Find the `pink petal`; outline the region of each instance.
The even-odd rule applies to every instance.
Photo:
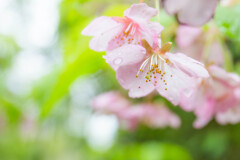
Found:
[[[223,66],[224,64],[224,52],[225,52],[223,47],[218,41],[214,41],[214,43],[213,41],[209,50],[209,54],[210,52],[211,54],[210,53],[208,59],[208,63],[214,63],[219,66]]]
[[[215,104],[215,100],[209,97],[206,97],[206,101],[204,101],[204,104],[198,108],[197,109],[195,113],[197,117],[196,121],[194,123],[194,127],[197,128],[201,128],[205,126],[212,118],[212,117],[214,114],[215,106],[214,108]]]
[[[163,0],[164,7],[169,14],[177,14],[178,19],[180,22],[181,23],[194,26],[200,26],[204,24],[210,20],[212,18],[216,8],[218,1],[219,0],[195,0],[194,2],[190,0]]]
[[[101,17],[94,19],[86,28],[85,27],[81,33],[82,35],[93,36],[98,36],[102,34],[103,33],[107,32],[112,29],[118,26],[120,24],[116,22],[113,18],[104,16],[101,16]]]
[[[124,15],[125,16],[135,21],[144,21],[149,20],[153,17],[157,15],[158,13],[157,9],[152,8],[148,6],[148,5],[144,3],[139,3],[141,4],[133,4],[129,9],[125,10]]]
[[[120,66],[129,65],[135,64],[140,62],[146,55],[146,49],[141,46],[137,45],[133,45],[129,44],[131,45],[125,45],[123,46],[108,52],[107,53],[106,57],[105,55],[106,62],[112,66],[113,68],[113,69],[117,70]]]
[[[114,37],[115,36],[121,31],[122,27],[123,26],[119,25],[114,28],[112,28],[112,29],[105,32],[92,38],[92,40],[91,40],[89,45],[92,50],[99,51],[99,52],[104,51],[107,49],[109,43]]]
[[[240,87],[240,78],[237,74],[231,73],[226,72],[226,71],[221,68],[217,66],[214,65],[209,67],[209,71],[214,78],[215,78],[227,87],[238,87],[236,86]]]
[[[181,124],[181,120],[180,119],[176,114],[172,114],[170,118],[170,121],[169,122],[171,127],[174,128],[179,128]]]
[[[172,103],[177,106],[180,102],[181,93],[187,96],[193,91],[187,89],[189,89],[194,88],[192,87],[194,80],[191,78],[186,74],[180,70],[177,69],[173,67],[171,67],[167,64],[164,65],[165,73],[166,73],[163,77],[163,78],[160,82],[159,87],[158,85],[157,90],[160,94],[161,95],[167,99]]]
[[[176,40],[179,47],[183,48],[187,47],[191,47],[192,44],[198,39],[202,32],[202,30],[203,29],[194,27],[186,26],[180,25],[182,26],[178,27],[177,34],[177,38]]]
[[[189,95],[187,95],[181,94],[181,98],[180,105],[182,109],[189,112],[189,111],[193,111],[200,106],[201,108],[202,103],[206,100],[203,98],[205,98],[204,94],[205,94],[202,86],[199,87],[200,83],[201,85],[202,80],[200,79],[196,79],[193,83],[192,93]]]
[[[217,122],[223,125],[228,124],[226,123],[235,124],[240,122],[240,103],[239,106],[232,108],[224,112],[221,112],[216,115],[216,118]]]
[[[108,44],[107,51],[111,51],[115,49],[123,46],[126,45],[130,44],[135,45],[141,45],[141,40],[142,40],[139,35],[133,35],[129,34],[127,35],[123,32],[117,35],[112,39],[111,40]]]
[[[163,5],[168,14],[172,15],[177,13],[188,4],[186,3],[189,3],[189,0],[163,0]]]
[[[141,27],[140,31],[142,35],[142,39],[145,39],[152,48],[153,48],[157,47],[158,43],[158,39],[160,35],[164,28],[164,27],[157,22],[150,22],[152,23],[142,24]],[[157,46],[152,46],[155,44]]]
[[[140,118],[141,122],[151,127],[156,128],[163,128],[169,126],[173,128],[177,128],[180,126],[181,122],[179,118],[179,117],[166,107],[161,105],[155,105],[151,103],[143,103],[138,106],[139,109],[140,107],[142,111],[142,115]]]
[[[236,90],[235,88],[234,94],[236,98],[240,101],[240,88],[239,86]]]
[[[160,23],[156,22],[150,22],[152,23],[148,23],[148,26],[150,29],[151,30],[157,35],[160,35],[164,28]]]
[[[192,1],[190,2],[179,12],[178,17],[179,21],[184,24],[192,25],[193,26],[200,26],[204,24],[210,20],[213,16],[218,2],[218,0],[195,0],[194,3]]]
[[[130,106],[130,102],[121,95],[120,93],[112,91],[113,92],[108,92],[101,94],[93,99],[91,102],[91,106],[97,111],[107,113],[118,114],[116,115],[120,114],[121,111]]]
[[[175,65],[176,65],[176,67],[180,69],[187,74],[194,77],[200,77],[205,78],[209,77],[208,71],[205,68],[203,64],[181,53],[171,54],[173,53],[165,53],[166,57]]]
[[[121,86],[126,89],[129,90],[129,96],[133,98],[142,97],[147,95],[153,91],[154,89],[154,87],[152,83],[146,83],[146,78],[145,80],[144,74],[140,74],[138,78],[136,78],[137,73],[142,63],[138,63],[140,64],[136,64],[125,66],[119,67],[119,69],[117,71],[117,78]],[[140,89],[139,87],[140,85]]]

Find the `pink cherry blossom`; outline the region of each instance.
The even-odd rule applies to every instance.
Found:
[[[235,124],[240,122],[240,104],[237,105],[239,106],[236,106],[225,111],[226,112],[221,112],[216,114],[216,121],[220,124],[224,125],[229,123],[230,124]]]
[[[204,61],[204,59],[206,63],[214,63],[220,66],[223,66],[224,62],[224,50],[222,46],[218,41],[216,35],[218,34],[216,30],[216,28],[212,27],[206,31],[205,31],[201,28],[187,26],[183,26],[183,25],[178,28],[177,33],[176,40],[178,47],[179,50],[192,58],[197,59],[195,60]],[[207,57],[203,57],[207,55],[203,54],[207,51],[209,53]],[[209,39],[213,39],[212,40],[212,42],[209,42]],[[210,38],[209,35],[214,37]],[[209,47],[205,46],[209,45]],[[207,44],[208,43],[209,43],[211,44]]]
[[[173,113],[168,109],[162,105],[158,105],[150,103],[146,103],[138,104],[134,105],[131,103],[119,93],[117,92],[108,92],[98,96],[93,99],[91,105],[94,109],[95,110],[101,113],[109,114],[113,114],[117,116],[121,124],[127,129],[131,130],[135,130],[138,126],[140,124],[144,124],[150,127],[155,128],[163,128],[169,126],[173,128],[177,128],[179,127],[181,123],[179,117]]]
[[[197,79],[195,89],[189,97],[181,96],[181,107],[185,110],[189,111],[193,111],[196,115],[197,119],[194,123],[194,128],[200,128],[204,126],[215,116],[217,117],[217,121],[222,124],[229,122],[238,121],[239,115],[237,115],[239,110],[236,106],[238,105],[240,101],[237,91],[240,86],[240,79],[238,75],[231,73],[229,73],[218,67],[214,65],[207,68],[211,76],[207,79]],[[233,115],[232,120],[230,115]],[[235,114],[234,116],[233,111]]]
[[[121,112],[120,117],[123,121],[128,122],[129,127],[133,129],[135,129],[138,125],[140,123],[144,124],[152,128],[164,128],[168,126],[172,127],[173,128],[177,128],[180,126],[181,122],[178,116],[173,113],[168,109],[162,105],[157,105],[150,103],[142,103],[144,104],[135,105],[128,109]]]
[[[187,88],[191,88],[195,77],[208,77],[208,73],[203,64],[193,59],[192,59],[181,53],[177,53],[175,54],[168,52],[170,48],[165,51],[166,47],[169,47],[169,44],[168,44],[161,48],[156,47],[155,49],[150,48],[150,46],[146,47],[146,51],[145,55],[142,48],[135,48],[135,51],[131,53],[125,52],[125,55],[131,54],[131,56],[121,56],[121,54],[117,57],[115,53],[115,58],[121,58],[124,61],[131,61],[128,59],[133,59],[134,63],[124,63],[124,65],[119,64],[116,68],[119,68],[116,70],[117,74],[117,78],[122,87],[129,90],[129,96],[133,98],[145,96],[155,90],[156,90],[175,105],[179,104],[180,98],[180,93],[187,94],[191,91]],[[127,47],[133,47],[131,46],[124,46]],[[108,58],[111,55],[107,55]]]
[[[173,15],[177,15],[178,20],[180,23],[189,25],[194,26],[200,26],[206,23],[210,20],[211,20],[214,14],[218,1],[219,0],[193,0],[195,1],[189,0],[163,0],[163,5],[168,14]]]
[[[130,106],[130,102],[119,93],[117,92],[107,92],[103,94],[101,94],[93,99],[91,103],[91,105],[95,110],[100,111],[104,113],[117,113],[126,108]]]
[[[90,48],[96,51],[100,51],[111,50],[117,48],[126,44],[141,44],[141,40],[144,39],[152,46],[160,34],[163,28],[159,23],[155,22],[150,22],[151,18],[157,15],[158,11],[155,9],[148,6],[144,3],[134,4],[128,9],[124,13],[124,17],[106,17],[104,16],[97,18],[90,23],[82,32],[83,35],[94,36],[90,42]]]

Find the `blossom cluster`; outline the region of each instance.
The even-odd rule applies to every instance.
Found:
[[[220,124],[231,123],[235,123],[240,121],[240,79],[237,74],[227,72],[215,64],[222,62],[223,57],[214,64],[207,61],[206,66],[201,62],[202,58],[192,59],[189,54],[181,53],[170,53],[172,43],[169,42],[163,45],[161,38],[161,32],[165,29],[160,23],[151,21],[152,18],[158,14],[158,10],[150,7],[144,3],[132,5],[129,9],[125,10],[124,17],[107,17],[103,16],[95,19],[82,31],[82,34],[93,37],[90,42],[90,49],[97,51],[106,51],[104,58],[109,65],[116,71],[116,77],[120,85],[125,89],[129,91],[129,97],[134,98],[144,97],[153,92],[159,94],[168,100],[174,105],[179,105],[186,111],[191,111],[196,114],[197,120],[193,123],[196,128],[204,127],[214,116]],[[107,107],[109,112],[114,113],[121,119],[129,119],[128,115],[134,114],[130,119],[133,127],[140,121],[139,116],[149,120],[151,124],[160,121],[171,126],[171,120],[167,123],[162,117],[174,117],[175,122],[177,118],[163,106],[159,112],[156,106],[156,112],[160,114],[155,114],[154,108],[155,104],[144,104],[131,108],[129,102],[114,93],[110,93],[103,96],[103,100],[96,99],[94,103],[95,108]],[[199,37],[201,33],[200,29],[183,26],[179,28],[177,40],[179,46],[186,50],[194,46],[195,41],[195,37]],[[165,5],[170,7],[173,1],[166,1]],[[210,8],[216,8],[216,1],[213,1]],[[155,119],[148,114],[150,113],[157,116],[161,119]],[[213,13],[209,13],[205,16],[210,18]],[[193,24],[198,25],[203,22],[198,21]],[[181,12],[179,16],[186,14]],[[162,112],[168,114],[163,116]],[[175,10],[182,10],[180,7]],[[184,34],[189,31],[191,34]],[[106,101],[106,96],[110,99]],[[101,103],[103,101],[107,102]]]
[[[120,94],[121,93],[117,92],[111,91],[113,92],[108,92],[100,95],[93,99],[91,104],[96,111],[100,113],[111,114],[112,114],[116,115],[123,127],[127,129],[128,130],[134,130],[136,129],[138,125],[143,124],[150,127],[155,128],[163,128],[169,126],[173,128],[177,128],[179,127],[181,122],[178,116],[173,113],[166,107],[164,105],[148,103],[136,104],[131,104],[131,102]]]

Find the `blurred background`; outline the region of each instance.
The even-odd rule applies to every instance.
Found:
[[[159,96],[153,97],[157,101],[164,101],[171,110],[178,114],[181,119],[181,127],[175,130],[168,127],[160,129],[152,128],[141,124],[136,130],[129,130],[122,128],[115,115],[105,115],[94,112],[90,105],[91,100],[101,93],[113,90],[117,90],[127,97],[127,92],[121,88],[115,77],[115,72],[107,65],[102,57],[106,53],[97,53],[89,49],[89,38],[81,35],[82,29],[96,17],[101,15],[112,16],[122,16],[124,10],[137,1],[131,0],[14,0],[0,0],[0,160],[126,160],[203,160],[222,160],[227,159],[236,160],[240,159],[240,124],[221,126],[213,121],[202,129],[196,130],[191,126],[195,117],[192,113],[183,112],[179,107],[175,107]],[[240,8],[238,3],[235,8],[218,6],[215,17],[210,23],[216,23],[225,39],[233,60],[232,70],[240,75]],[[169,16],[162,10],[161,15],[161,21],[165,28],[163,35],[164,41],[172,41],[175,45],[177,22],[173,16]],[[130,100],[134,103],[145,101],[142,99]],[[149,5],[153,6],[154,2],[146,1]]]

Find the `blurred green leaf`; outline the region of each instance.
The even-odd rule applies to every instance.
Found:
[[[124,12],[128,7],[129,9],[129,5],[120,4],[116,4],[114,5],[113,5],[108,8],[104,11],[103,15],[108,16],[116,16],[123,17]]]
[[[10,123],[18,123],[20,119],[22,112],[21,114],[21,110],[18,104],[11,101],[14,101],[12,100],[7,99],[11,96],[8,96],[8,98],[2,96],[1,98],[0,96],[0,109],[4,111],[7,115],[8,119]]]
[[[172,144],[163,144],[163,156],[162,160],[174,160],[178,159],[187,160],[192,160],[191,156],[190,155],[186,149],[181,146],[176,145]]]
[[[13,38],[9,36],[0,35],[0,49],[1,47],[0,54],[0,67],[5,68],[9,67],[11,63],[11,61],[13,57],[20,49],[19,47]]]
[[[162,143],[150,141],[151,142],[137,143],[136,143],[121,145],[116,146],[109,150],[103,157],[108,160],[121,160],[125,159],[130,160],[178,160],[176,159],[183,160],[192,160],[191,156],[190,155],[186,149],[178,145],[174,144],[166,143]]]
[[[212,130],[208,132],[204,140],[203,141],[203,145],[202,147],[205,152],[212,158],[217,159],[221,157],[228,147],[228,139],[227,135],[224,131],[224,130],[221,132],[213,130]]]
[[[240,4],[232,7],[218,7],[216,11],[215,17],[215,21],[221,31],[230,38],[232,38],[236,40],[240,41],[240,17],[239,19],[240,11]]]
[[[82,54],[81,54],[75,62],[67,66],[65,70],[60,75],[58,81],[49,98],[45,104],[42,108],[41,114],[41,118],[45,117],[51,110],[55,103],[65,95],[68,91],[69,86],[71,85],[74,80],[80,76],[87,74],[93,73],[99,70],[99,69],[103,67],[103,60],[101,56],[101,54],[92,52],[88,49]]]

